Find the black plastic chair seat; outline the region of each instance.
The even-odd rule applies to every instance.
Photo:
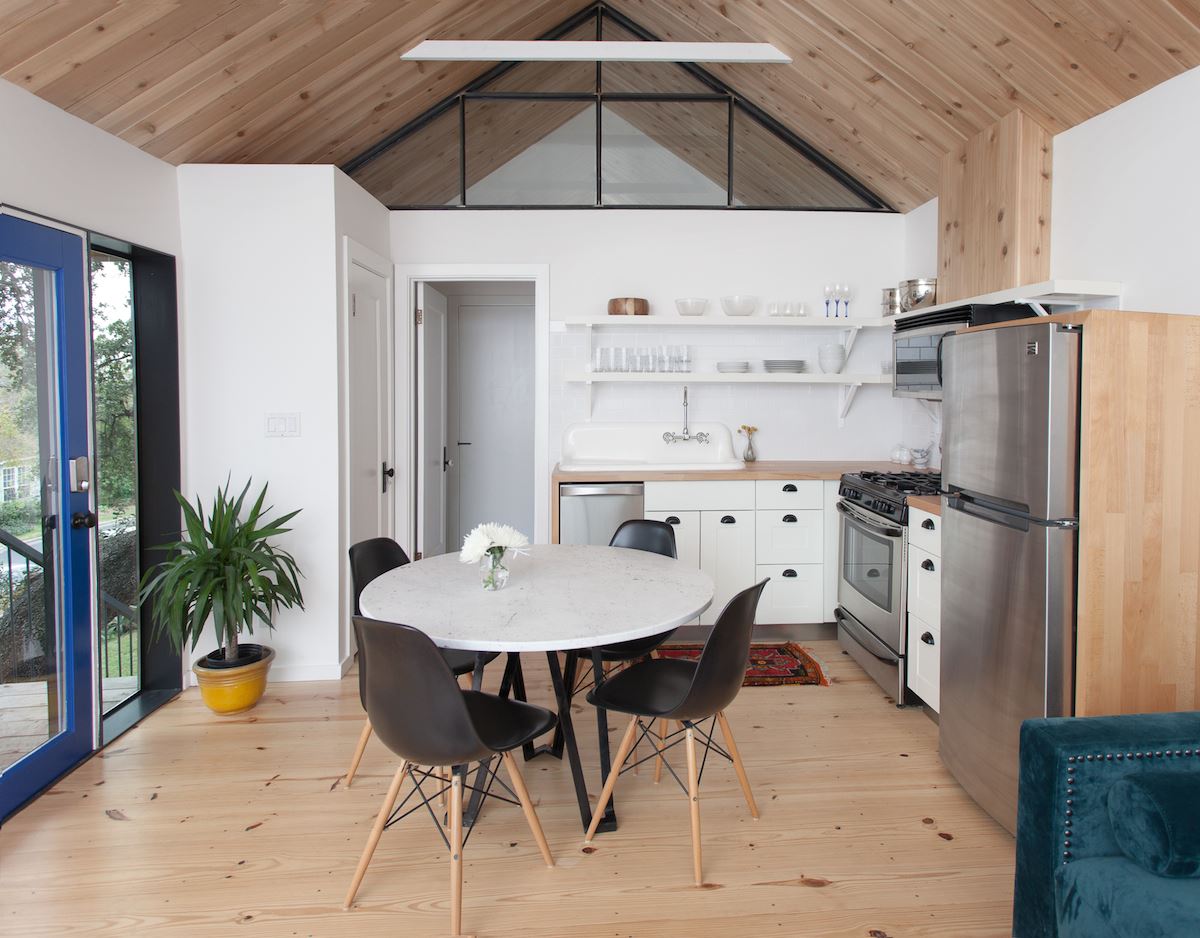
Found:
[[[438,649],[452,672],[456,677],[473,672],[476,661],[476,652],[449,649]],[[498,652],[489,652],[484,654],[483,660],[485,664],[490,663],[500,656]]]
[[[621,662],[635,660],[648,655],[660,646],[666,639],[670,637],[674,630],[643,638],[602,646],[599,649],[603,661],[612,662]]]
[[[557,721],[556,715],[545,708],[488,694],[464,690],[463,697],[472,723],[481,741],[494,752],[506,752],[519,747],[554,728]]]
[[[676,712],[687,697],[694,680],[697,666],[695,661],[675,658],[659,658],[636,663],[609,678],[588,694],[588,702],[607,710],[642,716],[691,719],[689,713],[677,717]]]

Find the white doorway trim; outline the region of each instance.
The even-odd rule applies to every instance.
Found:
[[[396,388],[397,392],[396,429],[397,467],[406,467],[410,474],[404,493],[398,492],[396,500],[396,538],[410,554],[415,543],[416,519],[415,486],[411,477],[415,464],[416,397],[415,392],[415,287],[418,282],[473,281],[522,281],[534,283],[535,346],[534,529],[532,541],[545,544],[549,539],[549,339],[550,325],[549,264],[441,264],[399,265],[395,267],[396,301]]]
[[[392,262],[348,236],[343,235],[340,256],[337,336],[339,372],[339,527],[339,590],[338,607],[342,613],[338,633],[338,652],[342,673],[346,673],[353,661],[354,649],[352,622],[354,599],[348,556],[350,541],[350,486],[351,460],[349,434],[349,364],[350,344],[351,266],[360,266],[385,280],[384,291],[388,304],[386,312],[393,336],[397,333],[394,294],[394,266]],[[396,366],[392,361],[392,401],[397,400]],[[393,466],[396,461],[396,441],[393,429],[391,444]],[[404,500],[397,495],[393,496],[396,505]],[[397,411],[392,407],[393,427]]]

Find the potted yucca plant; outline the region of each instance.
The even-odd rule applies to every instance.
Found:
[[[193,666],[205,703],[216,713],[237,713],[253,707],[263,694],[274,650],[261,644],[239,642],[240,630],[252,635],[255,622],[273,630],[273,615],[278,608],[303,607],[298,568],[292,554],[272,543],[272,539],[291,530],[284,526],[300,512],[293,511],[268,522],[264,516],[273,509],[265,506],[266,484],[243,516],[250,480],[234,498],[228,482],[217,490],[207,517],[198,497],[194,506],[178,491],[174,492],[186,522],[183,540],[159,548],[169,552],[168,558],[147,572],[140,587],[140,601],[150,601],[155,634],[165,632],[177,650],[189,643],[193,651],[211,620],[219,647],[196,661]]]

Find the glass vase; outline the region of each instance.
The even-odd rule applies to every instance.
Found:
[[[744,462],[748,463],[756,461],[757,457],[752,436],[748,436],[745,450],[743,458]]]
[[[504,588],[508,581],[509,575],[509,568],[504,564],[505,550],[501,548],[493,548],[480,561],[480,569],[483,588],[488,591],[496,591]]]

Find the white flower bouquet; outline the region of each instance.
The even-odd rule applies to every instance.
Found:
[[[482,523],[475,528],[465,537],[460,554],[460,561],[464,563],[479,563],[483,579],[483,585],[486,590],[499,590],[507,583],[509,572],[503,562],[506,552],[511,551],[518,554],[525,554],[530,542],[525,535],[509,525],[493,523]]]

